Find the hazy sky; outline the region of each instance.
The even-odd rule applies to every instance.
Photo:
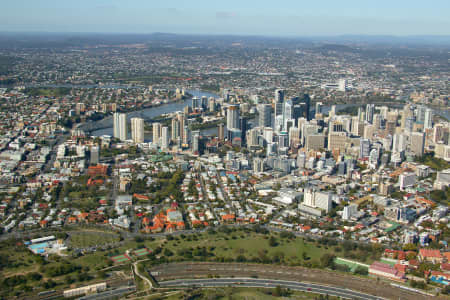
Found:
[[[293,35],[298,36],[356,34],[419,35],[423,34],[450,35],[450,0],[273,0],[123,0],[0,0],[0,31],[37,31],[60,32],[122,32],[145,33],[157,32],[217,34]]]

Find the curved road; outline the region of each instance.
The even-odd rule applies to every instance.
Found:
[[[180,279],[161,282],[159,283],[161,287],[185,287],[189,286],[212,287],[223,287],[232,286],[249,287],[272,288],[279,286],[293,290],[323,294],[350,299],[360,299],[379,300],[383,298],[370,295],[354,291],[347,289],[323,285],[290,281],[265,279],[245,278],[213,278],[209,279]]]

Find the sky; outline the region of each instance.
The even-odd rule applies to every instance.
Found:
[[[450,35],[450,0],[273,0],[118,0],[0,0],[0,31],[15,32],[87,32],[110,33],[147,33],[160,32],[190,34],[222,34],[288,36],[324,36],[349,34],[354,35]]]

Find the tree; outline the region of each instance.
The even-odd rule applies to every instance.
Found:
[[[355,274],[364,275],[368,275],[368,270],[367,268],[362,266],[358,266],[354,271]]]
[[[273,236],[272,235],[269,239],[269,246],[271,247],[275,247],[279,244],[278,243],[275,237]]]
[[[320,259],[321,265],[322,267],[327,268],[332,268],[333,270],[335,263],[334,265],[335,255],[327,253],[325,253]]]

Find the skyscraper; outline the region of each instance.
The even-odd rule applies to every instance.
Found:
[[[152,129],[153,138],[152,141],[154,144],[158,144],[160,143],[161,133],[161,123],[155,122],[157,123],[153,123],[152,127],[153,131]]]
[[[90,150],[90,163],[91,165],[95,165],[99,163],[99,147],[97,146],[92,146]]]
[[[268,104],[261,104],[259,105],[258,106],[258,125],[261,127],[271,127],[271,106]]]
[[[227,111],[227,130],[234,129],[239,129],[239,105],[229,105]]]
[[[169,134],[169,128],[167,126],[163,126],[165,127],[162,127],[161,142],[161,149],[166,150],[170,149],[169,148],[170,143]]]
[[[433,127],[432,125],[433,117],[433,110],[431,109],[426,109],[424,119],[424,127],[425,129],[429,129]]]
[[[225,133],[224,124],[220,123],[218,127],[218,139],[222,141],[223,141],[225,137]]]
[[[280,89],[276,89],[278,90],[275,90],[275,116],[278,116],[283,114],[284,108],[283,110],[284,104],[284,91]]]
[[[366,109],[366,116],[365,120],[370,123],[372,124],[373,122],[373,118],[374,114],[375,106],[374,104],[367,104]]]
[[[308,94],[304,94],[303,97],[300,102],[305,104],[304,116],[309,122],[310,118],[310,104],[311,100],[309,95]]]
[[[317,102],[315,106],[315,113],[317,114],[321,114],[322,112],[323,103],[321,102]]]
[[[144,141],[144,119],[140,118],[132,118],[131,121],[131,129],[132,139],[134,143],[143,143]]]
[[[114,137],[119,139],[124,142],[127,138],[127,117],[125,113],[114,113],[113,117],[114,125]]]
[[[171,140],[174,142],[176,142],[179,137],[181,136],[180,133],[180,123],[178,119],[177,118],[173,118],[171,122]]]
[[[425,134],[421,132],[413,132],[411,135],[410,149],[414,154],[416,156],[423,156],[424,150],[425,138]]]

